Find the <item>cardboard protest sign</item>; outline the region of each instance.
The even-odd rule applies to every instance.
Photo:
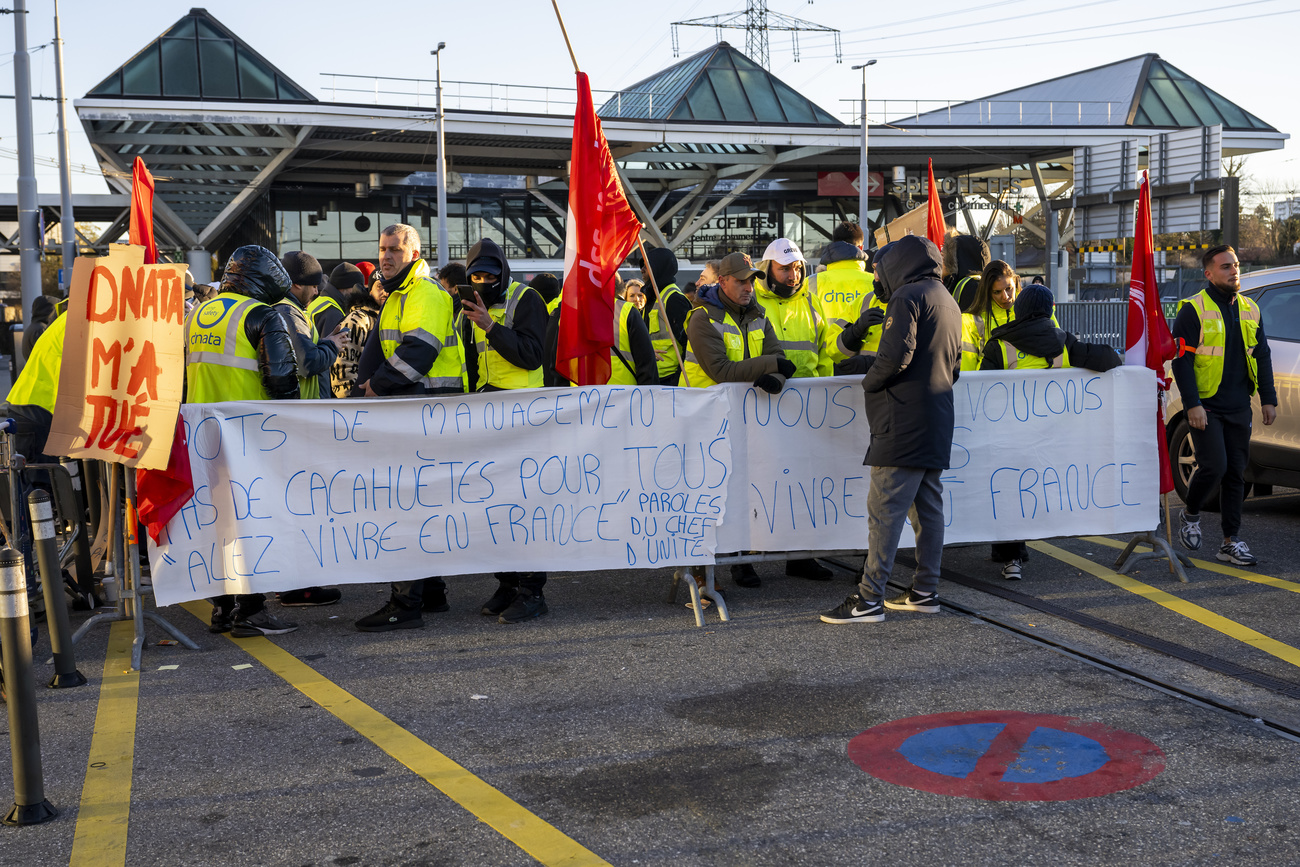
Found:
[[[147,469],[163,469],[167,464],[183,389],[184,365],[184,264],[144,265],[144,248],[136,246],[113,246],[106,257],[80,257],[75,261],[70,290],[67,329],[56,405],[46,452],[50,454],[109,461]]]

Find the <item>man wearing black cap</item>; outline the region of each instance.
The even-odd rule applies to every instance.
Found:
[[[723,382],[749,383],[772,394],[780,394],[787,378],[796,372],[796,365],[786,358],[778,338],[762,307],[755,299],[754,279],[760,272],[753,267],[749,255],[733,251],[723,258],[717,269],[719,283],[699,287],[696,297],[697,306],[691,311],[686,323],[687,345],[685,372],[689,387],[704,388]],[[731,574],[734,582],[741,587],[758,587],[761,581],[751,563],[732,566]]]
[[[275,305],[296,334],[295,355],[302,399],[332,398],[332,392],[329,371],[340,351],[347,342],[346,334],[334,332],[322,340],[313,322],[307,318],[306,309],[318,294],[326,278],[318,260],[310,254],[300,251],[291,251],[282,256],[282,263],[293,284],[289,294]]]
[[[508,261],[499,246],[490,239],[481,239],[469,252],[467,271],[475,292],[475,301],[463,301],[467,372],[471,391],[491,391],[541,387],[543,383],[543,346],[548,318],[545,302],[535,289],[512,280]],[[545,572],[496,573],[500,586],[480,610],[483,615],[497,616],[500,623],[513,623],[539,617],[549,612],[542,591],[547,578]]]

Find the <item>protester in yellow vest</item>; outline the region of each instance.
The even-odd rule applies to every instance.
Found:
[[[499,246],[490,239],[482,239],[470,249],[467,270],[474,292],[474,300],[462,299],[471,390],[492,392],[501,390],[538,387],[542,385],[543,346],[548,318],[544,302],[536,290],[512,280],[508,261]],[[496,616],[501,623],[515,623],[545,615],[548,611],[543,591],[547,576],[545,572],[495,573],[500,586],[480,610],[486,616]]]
[[[969,306],[963,313],[962,326],[962,370],[979,370],[982,364],[984,348],[992,331],[1012,321],[1015,317],[1014,301],[1019,290],[1019,279],[1009,264],[1001,260],[993,260],[986,268],[976,287],[974,297]]]
[[[771,394],[780,394],[787,378],[795,374],[795,364],[784,356],[779,339],[754,295],[754,279],[759,273],[752,265],[749,255],[734,251],[724,257],[718,267],[718,283],[699,287],[697,294],[698,306],[691,311],[686,326],[688,340],[685,364],[686,376],[691,387],[702,388],[725,382],[749,383]],[[732,578],[740,587],[756,587],[762,582],[751,564],[732,566]]]
[[[293,284],[288,296],[276,305],[296,335],[295,348],[295,361],[298,367],[301,399],[333,398],[329,371],[347,342],[347,334],[331,332],[323,341],[309,310],[311,305],[318,298],[322,285],[328,284],[317,258],[303,251],[290,251],[283,256],[281,261]],[[341,315],[335,323],[335,329],[341,320]]]
[[[826,269],[810,276],[808,280],[809,290],[817,300],[828,327],[826,344],[837,374],[859,374],[865,372],[866,361],[874,355],[879,344],[885,304],[874,294],[874,278],[869,265],[869,255],[863,250],[864,234],[856,223],[841,222],[833,231],[831,243],[821,253],[820,265]],[[876,310],[847,338],[849,346],[843,339],[843,332],[871,310]]]
[[[781,344],[784,354],[796,367],[795,377],[805,378],[832,375],[833,361],[826,343],[829,332],[820,306],[810,292],[806,278],[807,264],[801,251],[793,241],[780,237],[770,242],[757,266],[760,274],[755,281],[755,294]]]
[[[1257,560],[1239,535],[1245,491],[1244,471],[1248,460],[1252,423],[1252,395],[1259,394],[1261,420],[1265,426],[1275,423],[1278,402],[1270,350],[1258,304],[1240,293],[1239,262],[1232,246],[1223,245],[1210,248],[1201,259],[1208,286],[1181,304],[1171,333],[1185,348],[1185,353],[1173,361],[1172,369],[1185,409],[1198,466],[1188,484],[1186,507],[1180,515],[1179,540],[1192,551],[1201,546],[1200,509],[1217,487],[1219,493],[1222,540],[1216,559],[1241,566],[1255,565]]]
[[[0,407],[0,414],[14,421],[14,449],[30,463],[50,462],[44,451],[56,403],[67,320],[66,314],[60,314],[43,331],[32,347],[31,353],[7,396],[5,406]]]
[[[240,400],[279,400],[299,398],[299,382],[293,357],[293,334],[273,305],[287,296],[293,284],[278,259],[266,248],[253,245],[237,248],[226,265],[218,295],[196,307],[186,319],[186,403],[209,403]],[[288,633],[299,627],[281,620],[265,610],[265,595],[257,593],[236,596],[224,595],[211,599],[213,606],[210,629],[213,633],[231,632],[233,637],[253,637]]]
[[[378,323],[378,340],[383,359],[359,390],[367,397],[419,396],[463,393],[465,362],[455,322],[452,296],[431,279],[428,264],[421,256],[421,240],[415,227],[400,223],[385,227],[380,235],[379,272],[385,296]],[[449,611],[445,582],[439,575],[423,579],[391,583],[389,601],[379,610],[356,621],[355,627],[362,632],[380,632],[423,627],[422,613]]]
[[[694,305],[676,284],[678,266],[677,258],[670,249],[651,247],[646,250],[647,261],[640,263],[644,281],[643,292],[646,298],[646,306],[643,314],[655,354],[660,385],[673,386],[681,385],[679,357],[684,358],[686,342],[686,319]],[[674,339],[677,343],[676,352],[673,345]],[[667,320],[661,314],[661,306]]]
[[[1054,297],[1046,286],[1030,285],[1021,290],[1013,305],[1014,319],[993,329],[984,348],[981,370],[1015,370],[1058,368],[1070,366],[1104,372],[1120,365],[1122,360],[1113,348],[1105,344],[1080,342],[1076,336],[1055,326],[1053,315]],[[992,548],[992,560],[1003,564],[1002,577],[1008,580],[1019,580],[1023,573],[1023,562],[1028,559],[1028,550],[1022,541],[995,543]]]
[[[614,385],[659,385],[659,379],[654,350],[649,333],[638,309],[632,300],[616,299],[614,314],[617,328],[615,342],[611,349],[611,372],[607,384]]]

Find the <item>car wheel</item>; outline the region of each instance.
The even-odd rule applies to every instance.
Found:
[[[1191,428],[1184,417],[1175,426],[1169,449],[1172,475],[1175,491],[1183,502],[1187,502],[1188,485],[1197,466],[1194,445],[1190,432]],[[1219,490],[1217,486],[1202,505],[1204,511],[1219,511]]]

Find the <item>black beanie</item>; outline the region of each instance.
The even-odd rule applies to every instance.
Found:
[[[1053,312],[1054,300],[1052,292],[1046,286],[1032,284],[1023,288],[1017,296],[1014,303],[1015,316],[1017,321],[1025,320],[1036,317],[1050,318]]]
[[[342,292],[352,287],[365,287],[364,273],[356,266],[347,262],[343,262],[334,268],[329,277],[329,283],[336,289]]]

